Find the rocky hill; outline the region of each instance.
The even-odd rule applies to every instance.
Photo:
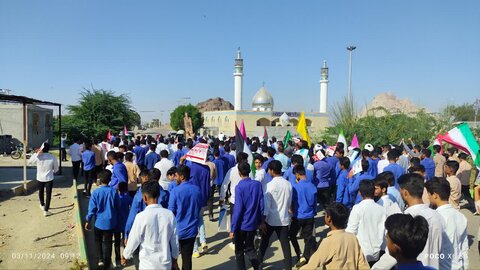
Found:
[[[229,102],[219,97],[215,97],[217,98],[211,98],[205,101],[201,102],[196,105],[200,112],[212,111],[233,110],[234,106]]]
[[[385,111],[377,108],[384,108],[391,113],[398,113],[413,114],[425,108],[419,107],[408,99],[400,99],[392,93],[381,93],[373,98],[373,99],[363,110],[359,115],[361,117],[365,117],[368,112],[378,117],[385,115]]]

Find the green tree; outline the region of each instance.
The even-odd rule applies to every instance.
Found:
[[[442,113],[448,117],[452,117],[452,120],[456,122],[462,121],[474,121],[475,111],[475,109],[474,104],[470,104],[466,103],[458,106],[454,105],[450,105],[444,108]]]
[[[192,121],[193,131],[196,132],[199,128],[203,126],[203,122],[204,120],[201,114],[197,108],[191,104],[187,104],[189,105],[182,105],[177,107],[170,115],[170,124],[171,126],[174,130],[185,129],[184,124],[184,120],[185,112],[187,112],[189,117],[191,117]]]
[[[399,143],[402,138],[411,138],[417,142],[428,140],[432,141],[438,133],[442,133],[447,131],[454,125],[443,117],[437,117],[422,110],[414,114],[405,114],[400,112],[392,113],[382,107],[375,108],[368,111],[366,117],[358,118],[353,105],[345,99],[332,108],[332,122],[333,126],[327,128],[320,134],[315,134],[313,138],[324,139],[331,145],[335,144],[337,138],[340,130],[343,130],[348,142],[353,136],[356,133],[362,145],[368,143],[376,145],[391,143],[395,144]]]
[[[114,135],[123,130],[124,125],[130,128],[140,124],[140,115],[132,109],[130,100],[128,95],[115,95],[114,91],[99,89],[91,89],[93,90],[84,89],[80,94],[79,105],[71,105],[67,107],[70,114],[62,117],[62,133],[65,132],[70,136],[79,135],[86,138],[94,138],[105,137],[110,129]]]

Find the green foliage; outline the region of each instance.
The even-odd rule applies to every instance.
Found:
[[[191,117],[192,121],[193,130],[194,132],[198,130],[203,124],[204,119],[198,109],[194,106],[190,104],[186,105],[182,105],[177,107],[170,115],[170,123],[171,127],[175,130],[185,129],[184,124],[184,118],[185,112],[187,112],[189,117]]]
[[[471,104],[465,103],[465,104],[457,106],[454,105],[450,105],[443,109],[443,114],[448,117],[452,117],[452,120],[457,122],[462,121],[474,121],[475,115],[475,108],[473,103]]]
[[[110,129],[113,135],[123,130],[124,125],[130,128],[140,124],[140,115],[132,109],[130,100],[127,95],[121,95],[117,96],[114,92],[101,89],[100,90],[94,89],[90,90],[84,89],[80,94],[81,96],[78,105],[71,105],[67,107],[70,113],[69,115],[62,116],[62,133],[67,133],[70,140],[75,136],[80,136],[84,138],[104,138]]]
[[[388,112],[384,107],[376,108],[368,112],[366,117],[358,118],[353,105],[345,100],[336,105],[332,110],[332,120],[333,126],[326,129],[323,133],[315,136],[326,140],[330,145],[334,145],[341,129],[343,130],[348,143],[356,132],[358,139],[362,145],[369,143],[376,145],[391,143],[395,144],[399,143],[402,138],[411,138],[418,143],[424,140],[433,141],[437,134],[446,132],[453,127],[452,122],[444,117],[437,117],[422,110],[415,114],[393,113]],[[374,116],[376,114],[383,116]]]

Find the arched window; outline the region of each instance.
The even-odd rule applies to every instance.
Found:
[[[306,123],[308,127],[312,125],[312,121],[310,119],[306,119]]]
[[[266,118],[261,118],[256,121],[256,126],[270,126],[271,124],[270,120]]]

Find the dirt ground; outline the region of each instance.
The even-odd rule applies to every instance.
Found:
[[[55,179],[52,195],[51,208],[52,215],[48,217],[43,217],[43,212],[39,207],[38,191],[25,196],[19,196],[7,198],[0,196],[0,269],[68,269],[74,266],[75,260],[80,257],[75,230],[73,211],[73,196],[71,188],[72,182],[71,177],[60,177]],[[70,168],[64,170],[64,174],[69,174]]]

